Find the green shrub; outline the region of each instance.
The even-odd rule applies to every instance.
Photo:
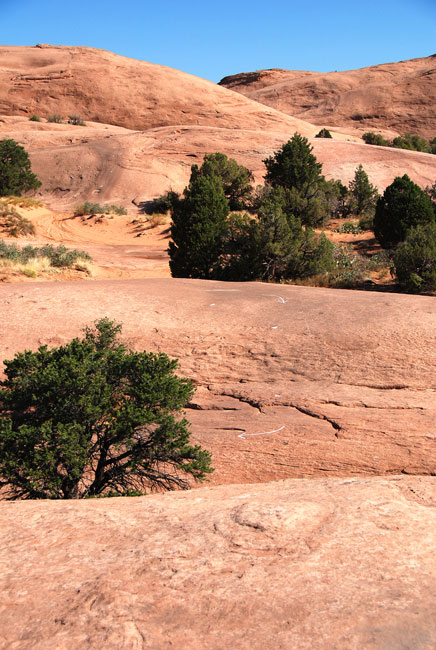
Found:
[[[0,240],[0,259],[4,259],[19,263],[25,264],[31,260],[37,258],[47,258],[50,262],[50,266],[60,268],[71,267],[79,261],[92,261],[91,257],[87,252],[73,249],[68,249],[63,245],[54,246],[49,244],[38,247],[29,245],[21,248],[13,244],[8,245],[4,241]]]
[[[31,166],[28,154],[25,149],[12,139],[4,139],[0,141],[0,196],[16,195],[20,196],[22,192],[36,189],[41,186],[41,182],[31,171]]]
[[[382,146],[391,146],[391,142],[383,138],[382,134],[377,134],[373,132],[367,132],[362,135],[362,139],[364,140],[366,144]]]
[[[426,140],[415,134],[406,133],[393,139],[392,146],[398,148],[411,150],[423,152],[428,152],[430,147]]]
[[[396,177],[391,185],[386,188],[384,194],[378,199],[374,219],[374,232],[377,239],[384,248],[392,248],[405,239],[409,230],[419,224],[434,222],[435,218],[431,200],[427,193],[405,175],[401,177]]]
[[[164,194],[158,197],[153,200],[149,210],[150,214],[164,214],[168,212],[172,211],[176,204],[179,199],[179,194],[173,191],[169,191]]]
[[[41,120],[38,115],[33,115],[29,117],[29,121],[40,122],[41,122]]]
[[[228,201],[230,210],[240,210],[245,209],[249,206],[252,190],[251,183],[253,179],[252,173],[244,166],[237,163],[233,158],[229,158],[223,153],[218,152],[205,155],[203,162],[200,168],[196,165],[191,166],[191,182],[196,180],[197,176],[216,176],[221,179],[225,197]]]
[[[190,444],[188,422],[183,418],[183,410],[195,390],[190,380],[176,376],[177,362],[162,353],[133,352],[119,341],[120,326],[105,318],[95,323],[95,329],[86,328],[83,336],[53,350],[41,345],[36,352],[26,351],[5,362],[5,378],[0,384],[0,481],[9,498],[59,499],[78,498],[116,493],[120,494],[143,493],[147,490],[189,488],[189,479],[202,480],[212,471],[210,454],[199,446]]]
[[[54,114],[47,117],[47,122],[52,123],[56,123],[61,124],[63,123],[63,119],[61,115],[57,114]]]
[[[325,128],[322,128],[315,137],[318,138],[332,138],[330,131]]]
[[[410,230],[405,241],[397,250],[394,256],[394,264],[396,276],[401,287],[408,292],[417,293],[421,292],[436,291],[436,225],[433,223],[420,224]]]
[[[124,207],[116,205],[104,205],[87,201],[82,204],[75,207],[74,210],[74,216],[80,216],[96,214],[107,214],[126,215],[127,211]]]

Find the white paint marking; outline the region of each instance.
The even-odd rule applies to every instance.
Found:
[[[276,297],[278,298],[280,303],[284,304],[288,302],[287,300],[280,296],[275,294],[263,294],[266,296]]]
[[[210,304],[210,306],[215,306],[215,303],[211,303],[213,304]]]
[[[262,435],[273,434],[282,430],[285,428],[285,424],[279,428],[275,430],[264,432],[249,434],[246,433],[238,434],[238,437],[242,439],[246,439],[247,436],[255,436]]]
[[[270,328],[274,329],[278,329],[278,326],[273,326]]]

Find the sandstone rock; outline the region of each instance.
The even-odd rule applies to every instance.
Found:
[[[133,348],[163,351],[180,359],[180,372],[194,380],[198,390],[186,415],[192,423],[193,439],[212,452],[215,471],[211,479],[214,484],[262,482],[282,478],[328,475],[434,474],[436,467],[434,338],[436,311],[435,298],[383,293],[324,289],[257,283],[226,283],[164,278],[141,280],[16,284],[0,285],[0,359],[11,358],[18,350],[34,348],[43,343],[53,347],[79,334],[81,328],[104,316],[124,323],[124,335]]]
[[[109,649],[243,649],[348,650],[400,648],[427,650],[436,646],[434,587],[436,580],[434,549],[436,542],[436,490],[434,478],[393,477],[371,478],[291,480],[263,485],[237,485],[137,498],[100,499],[77,502],[17,502],[0,504],[0,551],[2,606],[0,613],[0,646],[22,650]]]
[[[357,127],[362,130],[386,131],[401,134],[409,131],[430,139],[434,137],[436,130],[436,117],[433,109],[436,99],[436,54],[429,57],[373,66],[352,71],[322,73],[276,69],[244,73],[226,77],[220,81],[221,85],[278,110],[321,126]]]

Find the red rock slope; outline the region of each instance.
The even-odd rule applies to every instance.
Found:
[[[47,117],[55,113],[65,118],[72,114],[78,114],[84,119],[139,130],[171,125],[196,125],[254,129],[299,131],[305,135],[315,134],[313,126],[247,99],[203,79],[163,66],[124,57],[105,51],[84,47],[53,46],[19,47],[1,46],[0,51],[0,114]]]
[[[318,125],[329,125],[379,131],[388,130],[400,133],[410,131],[428,138],[436,137],[436,55],[428,57],[374,66],[350,71],[323,73],[274,69],[243,73],[226,77],[220,81],[220,85],[238,92],[263,104]]]

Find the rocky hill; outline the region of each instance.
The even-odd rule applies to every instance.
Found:
[[[274,69],[243,73],[226,77],[219,82],[221,86],[231,89],[259,102],[288,114],[321,126],[357,127],[361,129],[400,134],[410,131],[429,139],[436,137],[436,115],[434,109],[436,101],[436,54],[429,57],[373,66],[352,71],[323,73]]]
[[[305,135],[313,134],[313,126],[264,106],[205,80],[167,67],[124,57],[95,48],[39,45],[35,47],[0,47],[0,114],[30,117],[33,113],[45,118],[56,113],[65,119],[72,114],[80,115],[81,119],[143,131],[161,126],[188,125],[214,126],[227,129],[242,128],[298,131]]]

